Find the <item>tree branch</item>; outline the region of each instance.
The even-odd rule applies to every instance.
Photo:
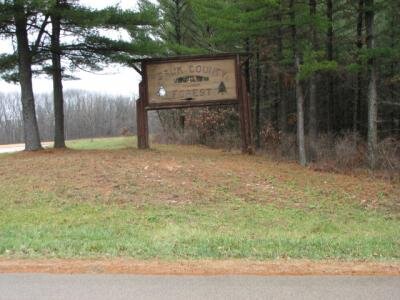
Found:
[[[44,31],[45,33],[45,28],[49,22],[48,21],[49,16],[47,15],[46,15],[44,20],[41,26],[36,40],[34,45],[32,49],[32,53],[35,54],[36,54],[42,38]]]

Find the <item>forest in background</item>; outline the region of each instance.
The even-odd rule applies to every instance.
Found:
[[[317,163],[325,169],[354,168],[368,165],[372,168],[400,169],[400,1],[347,0],[271,1],[231,1],[217,0],[211,1],[167,0],[160,2],[164,20],[161,37],[176,46],[176,53],[187,53],[189,49],[207,49],[209,53],[230,52],[243,52],[246,58],[245,71],[253,103],[253,119],[256,148],[274,155],[299,160],[300,164]],[[164,121],[173,140],[190,142],[194,141],[211,145],[236,145],[232,140],[238,130],[230,120],[238,116],[228,111],[221,115],[221,109],[201,109],[195,113],[191,111],[168,113]],[[183,122],[176,122],[180,118],[187,118],[186,129],[178,128],[176,133],[170,130]]]
[[[105,95],[87,92],[80,90],[69,90],[64,93],[65,107],[65,135],[68,140],[75,139],[101,137],[125,135],[133,135],[136,131],[136,113],[134,100],[128,97]],[[11,144],[23,142],[23,121],[21,117],[21,106],[19,94],[6,94],[0,93],[0,144]],[[42,141],[52,141],[54,137],[54,120],[52,95],[47,94],[35,94],[37,119]]]
[[[370,168],[400,169],[400,25],[400,2],[396,0],[279,0],[161,0],[156,4],[146,1],[138,1],[138,11],[126,11],[113,7],[98,11],[80,7],[78,1],[56,0],[52,1],[2,1],[0,34],[15,39],[17,47],[14,55],[1,55],[0,66],[6,79],[20,81],[22,89],[23,119],[25,125],[25,140],[30,145],[27,149],[37,149],[39,136],[32,111],[33,96],[29,92],[29,66],[32,74],[47,74],[53,77],[56,145],[63,147],[63,103],[61,79],[69,78],[68,72],[78,67],[96,69],[112,61],[139,69],[138,59],[145,57],[233,52],[243,54],[244,70],[252,97],[255,147],[280,157],[296,159],[303,165],[322,162],[330,168],[342,167],[351,168],[369,165]],[[190,143],[201,143],[213,146],[233,148],[238,142],[237,113],[235,109],[209,108],[158,112],[164,132],[158,136],[158,141]],[[101,35],[99,29],[125,29],[130,34],[131,41],[116,41]],[[35,38],[28,42],[27,27]],[[76,37],[74,41],[64,38],[72,35]]]

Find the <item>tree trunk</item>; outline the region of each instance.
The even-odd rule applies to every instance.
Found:
[[[391,81],[389,85],[390,93],[390,101],[391,103],[395,103],[396,99],[395,86],[396,86],[393,81],[393,78],[395,78],[396,74],[395,66],[396,62],[392,61],[390,65],[390,75]],[[400,16],[397,15],[399,20],[396,20],[396,14],[393,14],[390,25],[391,30],[390,35],[390,41],[391,39],[390,45],[392,49],[395,49],[396,45],[397,38],[396,31],[397,27],[396,26],[397,22],[400,20]],[[396,116],[396,110],[393,110],[390,115],[391,123],[391,134],[395,134],[396,130],[396,122],[395,124]],[[400,116],[400,110],[398,110],[399,118]]]
[[[182,0],[174,0],[175,8],[174,24],[175,36],[175,42],[180,46],[184,44],[183,42],[182,25],[182,6],[183,8]],[[173,117],[174,129],[177,128],[181,135],[182,134],[184,133],[185,127],[185,114],[184,110],[176,110],[171,113],[172,119]],[[181,53],[181,49],[179,48],[177,53],[175,53],[179,55],[183,53]]]
[[[255,143],[257,149],[260,148],[260,132],[261,128],[260,127],[260,88],[261,84],[260,79],[260,63],[259,50],[257,47],[256,54],[256,70],[255,91],[255,127],[256,139]]]
[[[278,53],[277,53],[279,64],[278,84],[279,100],[279,128],[283,133],[287,133],[287,104],[286,100],[284,96],[283,77],[284,76],[282,67],[283,53],[283,45],[282,38],[283,34],[282,27],[282,3],[280,3],[279,11],[277,15],[277,20],[278,24],[277,31],[277,49]]]
[[[378,115],[377,96],[377,77],[375,67],[375,62],[374,58],[370,58],[368,61],[369,84],[368,89],[368,157],[369,165],[371,169],[375,169],[377,162],[377,150],[378,136],[377,119]],[[365,17],[366,23],[367,45],[368,50],[372,51],[375,47],[374,42],[374,0],[365,0],[366,8]]]
[[[24,12],[24,8],[22,7],[15,7],[19,10],[15,15],[15,20],[17,44],[18,62],[19,78],[21,90],[22,113],[24,125],[24,129],[25,151],[33,151],[42,149],[40,141],[40,137],[36,115],[32,83],[31,56],[28,39],[27,30],[27,20]]]
[[[305,145],[304,120],[304,95],[299,76],[300,66],[300,57],[298,47],[297,34],[295,13],[294,6],[294,0],[290,0],[290,12],[292,32],[292,43],[294,59],[295,80],[296,92],[297,114],[297,138],[298,146],[299,162],[302,166],[306,166],[307,163]]]
[[[249,90],[251,89],[250,74],[250,57],[246,60],[245,65],[245,76],[246,84]],[[246,38],[245,41],[245,45],[246,53],[250,53],[251,49],[250,42],[249,38]]]
[[[317,138],[318,131],[317,124],[317,93],[316,95],[317,89],[317,74],[312,74],[310,78],[310,82],[309,115],[309,122],[308,126],[309,132],[309,138],[313,143]],[[313,47],[313,51],[317,51],[317,40],[315,24],[316,20],[316,0],[309,0],[310,11],[310,15],[312,20],[311,28],[311,32]]]
[[[181,14],[182,6],[181,0],[174,0],[175,6],[175,14],[174,23],[175,35],[176,41],[178,45],[182,45],[182,30],[181,26],[182,18]]]
[[[55,123],[54,132],[54,148],[65,148],[65,142],[64,119],[64,101],[63,97],[62,76],[61,58],[60,41],[60,17],[55,15],[51,15],[52,27],[51,45],[52,59],[52,66],[53,88],[54,116]],[[59,1],[56,2],[56,8],[60,5]]]
[[[300,59],[297,53],[295,59],[297,72],[296,77],[296,85],[297,119],[297,135],[298,145],[299,157],[299,161],[302,166],[306,166],[307,162],[305,146],[305,142],[304,119],[304,96],[303,91],[300,80],[298,74],[300,67]]]
[[[328,21],[327,38],[327,42],[326,46],[327,50],[327,59],[332,62],[333,58],[333,4],[332,0],[327,0],[327,17]],[[333,101],[334,97],[334,89],[333,78],[332,74],[328,74],[328,86],[327,121],[327,126],[328,132],[332,131],[333,127],[334,111],[334,105]]]
[[[362,72],[360,69],[357,73],[356,96],[353,105],[353,132],[355,136],[358,132],[359,116],[361,107],[362,91],[363,88],[362,83]],[[360,53],[362,49],[363,45],[362,34],[363,23],[364,11],[364,0],[359,0],[358,7],[357,31],[357,39],[356,43],[358,52],[357,55],[357,62],[360,67],[362,63],[360,57]]]

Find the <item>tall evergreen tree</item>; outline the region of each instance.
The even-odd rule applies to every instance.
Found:
[[[374,169],[376,167],[377,159],[377,153],[378,133],[377,122],[378,114],[377,77],[375,64],[375,60],[373,57],[374,53],[370,53],[371,56],[368,60],[368,77],[369,82],[368,89],[368,159],[370,168]],[[370,52],[374,51],[375,45],[375,39],[374,32],[375,22],[374,18],[375,14],[374,9],[374,0],[366,0],[365,5],[366,5],[365,16],[366,27],[367,43],[367,47]]]
[[[201,51],[198,47],[204,42],[201,38],[201,31],[202,25],[199,21],[193,9],[193,0],[159,0],[159,5],[161,13],[161,26],[159,32],[158,32],[162,40],[166,43],[169,54],[187,54],[200,53]]]
[[[316,73],[310,75],[310,89],[309,94],[310,92],[309,101],[309,122],[308,126],[309,130],[308,131],[310,139],[313,143],[317,138],[318,129],[317,118],[317,81],[318,81]],[[317,12],[317,0],[309,0],[310,18],[311,18],[310,23],[310,32],[312,44],[312,51],[316,52],[318,49],[317,43],[318,44],[316,24],[317,20],[316,16]]]
[[[298,44],[298,31],[296,23],[296,13],[295,9],[294,0],[290,0],[290,6],[289,4],[292,36],[292,46],[294,63],[295,91],[296,95],[297,115],[297,139],[298,147],[299,161],[302,166],[306,166],[307,162],[305,143],[304,118],[304,96],[300,74],[301,62],[300,64],[301,55]]]
[[[144,1],[141,2],[140,12],[123,10],[116,7],[111,7],[101,10],[93,10],[77,5],[76,1],[60,0],[53,0],[49,12],[51,17],[52,29],[50,48],[52,62],[50,68],[53,79],[54,109],[55,121],[55,148],[65,148],[65,139],[62,84],[63,72],[61,57],[70,61],[70,69],[81,68],[97,69],[106,62],[128,63],[129,58],[133,56],[150,54],[148,45],[152,39],[147,35],[139,35],[138,31],[144,32],[140,27],[156,24],[157,13],[155,7]],[[114,40],[98,34],[98,28],[119,30],[126,29],[131,32],[132,41]],[[72,34],[76,37],[74,41],[60,41],[60,34]]]
[[[67,1],[63,0],[55,0],[49,14],[51,19],[52,30],[51,35],[51,46],[50,44],[52,65],[51,70],[53,85],[54,128],[54,148],[65,148],[64,112],[64,102],[63,93],[62,76],[61,53],[60,43],[61,25],[61,9],[67,5]]]
[[[35,103],[32,84],[32,58],[41,39],[47,20],[40,17],[40,7],[46,4],[42,1],[5,0],[0,3],[0,34],[9,37],[15,37],[16,41],[16,53],[12,55],[2,55],[0,62],[1,71],[9,71],[15,62],[18,69],[18,78],[13,78],[19,81],[21,89],[21,94],[22,112],[24,124],[24,130],[25,150],[32,151],[41,149],[40,138],[35,109]],[[39,28],[36,41],[32,46],[29,40],[28,31],[31,28]],[[43,25],[40,24],[41,20]]]
[[[132,11],[122,10],[117,7],[111,7],[101,10],[95,10],[80,6],[77,1],[67,0],[45,1],[35,8],[43,20],[43,24],[51,23],[51,31],[45,31],[43,27],[39,32],[40,37],[32,47],[29,65],[37,63],[41,66],[35,72],[46,73],[52,76],[53,82],[53,94],[55,125],[54,144],[56,148],[65,148],[65,142],[62,79],[70,77],[67,72],[76,68],[98,70],[110,63],[116,62],[131,65],[138,57],[148,55],[160,50],[159,43],[153,41],[151,37],[146,33],[147,27],[157,24],[157,11],[154,5],[146,1],[140,1],[140,11]],[[117,30],[125,29],[131,34],[131,41],[114,40],[98,33],[100,28]],[[12,55],[3,57],[4,70],[13,70]],[[70,64],[62,65],[62,59]],[[25,92],[27,88],[22,88],[21,80],[21,89]]]

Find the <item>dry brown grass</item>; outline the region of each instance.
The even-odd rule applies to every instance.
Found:
[[[63,151],[47,150],[36,153],[19,153],[0,160],[0,180],[5,184],[18,187],[20,197],[18,201],[24,201],[24,196],[32,191],[49,193],[53,193],[69,201],[95,201],[119,203],[157,203],[180,204],[213,201],[215,192],[228,197],[237,197],[246,201],[256,201],[262,203],[274,203],[279,206],[300,206],[308,204],[308,200],[317,196],[334,197],[337,201],[360,203],[369,207],[388,207],[393,210],[399,210],[400,188],[399,183],[375,178],[367,173],[355,175],[332,174],[303,168],[294,163],[273,161],[261,156],[244,156],[238,153],[228,152],[195,146],[154,145],[153,150],[141,151],[134,149],[108,150],[67,150]]]

